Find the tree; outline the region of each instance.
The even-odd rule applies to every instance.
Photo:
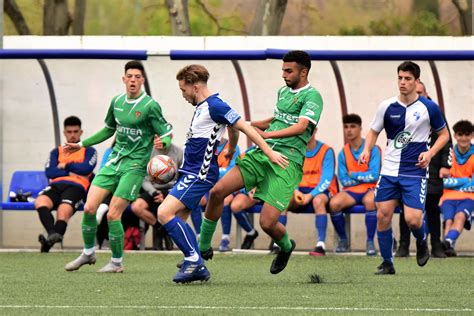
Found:
[[[189,36],[191,35],[189,19],[188,8],[188,0],[166,0],[166,4],[168,8],[170,20],[171,20],[172,31],[173,35],[182,36]]]
[[[29,35],[32,33],[31,32],[24,18],[22,13],[17,4],[15,0],[4,0],[4,12],[6,13],[13,23],[19,35]]]
[[[67,0],[45,0],[43,8],[43,35],[67,35],[70,27],[72,23],[72,18],[68,10],[68,5]]]
[[[43,9],[43,35],[68,35],[72,25],[73,27],[73,35],[84,35],[84,22],[85,16],[86,0],[75,0],[74,20],[68,9],[68,0],[44,0]],[[11,20],[15,28],[19,35],[30,35],[31,31],[20,8],[15,0],[4,0],[4,11]]]
[[[250,32],[251,35],[279,35],[280,29],[287,5],[287,0],[259,0],[259,4],[257,6],[255,15],[252,24]]]
[[[473,30],[473,5],[472,0],[452,0],[452,2],[458,11],[461,26],[462,34],[465,35],[474,35]]]
[[[74,14],[72,24],[72,34],[75,35],[83,35],[84,33],[84,24],[86,9],[86,0],[76,0],[75,3]]]

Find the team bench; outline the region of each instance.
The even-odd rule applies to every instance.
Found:
[[[351,225],[350,214],[365,214],[367,209],[362,205],[356,205],[346,209],[343,212],[345,216],[346,230],[348,238],[349,246],[351,241]],[[246,210],[250,215],[250,219],[253,224],[253,215],[260,213],[261,209],[262,209],[263,203],[259,203]],[[314,214],[314,210],[311,204],[309,204],[291,213],[304,214]],[[242,229],[238,228],[236,232],[236,244],[240,247],[242,239]],[[398,206],[395,210],[395,213],[400,213],[400,208]]]

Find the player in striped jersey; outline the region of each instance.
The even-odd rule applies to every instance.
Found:
[[[286,229],[278,220],[279,216],[287,207],[303,175],[303,164],[305,157],[307,144],[319,120],[323,107],[321,94],[308,82],[308,74],[311,67],[311,59],[308,53],[301,51],[290,51],[283,57],[282,76],[287,86],[278,89],[277,102],[273,116],[264,120],[251,122],[251,126],[255,127],[273,149],[287,156],[289,160],[289,166],[284,169],[270,162],[264,154],[264,148],[258,144],[260,148],[247,153],[243,159],[238,161],[236,166],[226,174],[211,191],[201,229],[200,250],[212,253],[211,240],[222,209],[222,202],[227,195],[244,187],[249,191],[256,187],[255,197],[265,202],[262,208],[260,219],[260,227],[277,243],[281,250],[273,261],[270,270],[271,274],[277,274],[284,270],[295,246],[295,242],[289,239]]]
[[[427,169],[432,157],[449,141],[449,134],[445,122],[437,104],[417,94],[416,85],[420,80],[420,68],[415,62],[405,61],[397,67],[399,95],[384,101],[379,105],[376,115],[370,126],[366,139],[364,149],[359,158],[359,163],[366,164],[369,160],[370,154],[382,129],[385,129],[387,136],[387,145],[380,177],[375,190],[375,199],[377,210],[377,235],[383,262],[377,269],[376,274],[395,274],[392,251],[393,243],[393,235],[391,225],[394,210],[400,201],[403,205],[405,219],[417,241],[417,262],[419,266],[424,266],[430,258],[426,240],[423,215],[427,190]],[[439,137],[432,147],[428,146],[431,129],[438,133]]]
[[[184,148],[184,159],[183,164],[179,170],[180,178],[158,209],[158,218],[177,246],[183,252],[185,259],[179,270],[172,280],[177,283],[186,283],[194,281],[204,281],[210,279],[210,274],[206,267],[200,253],[196,238],[190,226],[176,215],[184,211],[189,212],[196,208],[203,195],[210,190],[217,181],[219,176],[216,149],[219,144],[219,140],[228,125],[229,145],[226,155],[229,160],[234,154],[238,139],[238,130],[243,132],[265,152],[271,162],[281,167],[286,167],[288,163],[286,157],[272,150],[251,126],[245,123],[237,112],[230,107],[218,94],[211,94],[207,85],[209,73],[204,66],[194,64],[185,67],[178,72],[176,77],[184,99],[196,107]]]

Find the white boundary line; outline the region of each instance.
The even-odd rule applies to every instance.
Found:
[[[0,309],[27,309],[31,308],[52,309],[124,309],[147,310],[173,309],[198,310],[257,310],[268,311],[272,310],[307,311],[343,311],[354,312],[365,311],[384,312],[388,311],[401,312],[473,312],[473,309],[469,308],[461,308],[457,309],[445,308],[386,308],[342,307],[304,307],[300,306],[288,307],[283,306],[279,307],[244,306],[202,306],[198,305],[194,306],[159,305],[155,306],[133,306],[111,306],[99,305],[95,306],[81,305],[76,306],[72,305],[0,305]]]

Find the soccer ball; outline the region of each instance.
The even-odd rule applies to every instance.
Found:
[[[147,170],[148,174],[154,182],[165,184],[173,180],[177,171],[177,167],[173,160],[169,156],[165,155],[157,155],[152,157],[149,162],[147,166]]]

